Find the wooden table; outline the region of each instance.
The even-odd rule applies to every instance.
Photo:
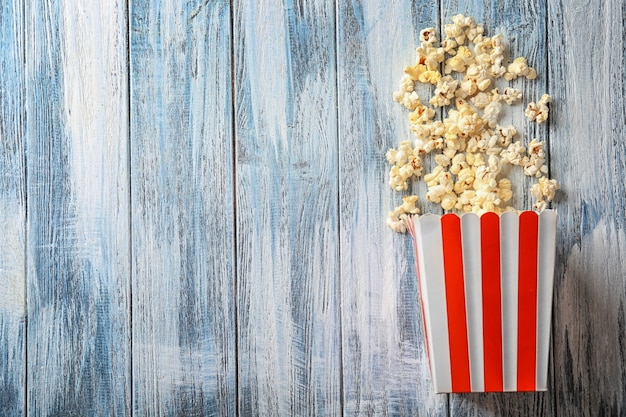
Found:
[[[85,416],[108,415],[165,416],[239,415],[244,416],[340,415],[531,416],[625,415],[626,411],[626,184],[626,73],[626,13],[622,1],[459,1],[421,2],[408,0],[208,1],[143,0],[3,0],[0,7],[0,314],[0,416]],[[420,29],[445,23],[456,13],[466,13],[485,23],[488,33],[504,32],[514,54],[526,55],[541,75],[535,82],[516,81],[528,102],[548,91],[553,97],[549,126],[525,122],[521,106],[504,116],[525,132],[524,140],[536,136],[547,140],[551,174],[564,185],[553,205],[559,212],[549,391],[544,393],[436,395],[431,390],[410,238],[387,230],[383,220],[402,196],[388,188],[385,150],[410,137],[405,110],[390,99],[406,65],[413,63]],[[527,193],[517,192],[517,204],[529,205]]]

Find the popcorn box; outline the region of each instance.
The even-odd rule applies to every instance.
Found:
[[[547,378],[557,214],[550,209],[539,214],[532,211],[477,215],[470,213],[459,216],[455,214],[414,216],[407,219],[407,227],[414,239],[416,266],[432,381],[437,393],[468,392],[541,391],[547,390]]]

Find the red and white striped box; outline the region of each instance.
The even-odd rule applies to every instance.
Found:
[[[547,390],[547,378],[557,215],[555,211],[546,210],[539,214],[533,211],[507,212],[501,215],[490,213],[479,216],[470,213],[459,216],[455,214],[414,216],[407,220],[409,231],[414,239],[416,266],[432,380],[436,393],[465,392],[540,391]]]

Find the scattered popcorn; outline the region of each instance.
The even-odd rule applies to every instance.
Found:
[[[450,105],[450,100],[454,99],[456,90],[458,85],[458,81],[453,79],[451,76],[447,75],[447,76],[440,78],[437,84],[434,95],[429,101],[430,104],[436,107],[441,107],[445,106]]]
[[[502,150],[501,157],[505,163],[508,163],[512,165],[519,166],[525,165],[528,161],[528,157],[525,157],[526,149],[519,140],[515,142],[510,144],[507,148]]]
[[[480,92],[471,98],[471,103],[476,107],[480,109],[484,109],[486,106],[492,102],[492,98],[488,93],[482,92]]]
[[[541,177],[538,183],[534,184],[531,187],[530,191],[533,197],[537,200],[534,206],[536,210],[543,210],[547,206],[547,202],[552,201],[554,197],[556,192],[560,187],[559,183],[553,179],[549,179],[546,177]]]
[[[487,124],[491,128],[495,128],[501,111],[502,106],[500,102],[496,101],[492,101],[485,107],[482,118]]]
[[[457,72],[464,72],[468,66],[473,62],[472,57],[472,53],[468,48],[461,46],[457,50],[455,55],[448,59],[445,63],[444,71],[447,75],[454,71]]]
[[[520,166],[526,175],[538,179],[529,191],[535,200],[535,210],[543,210],[554,197],[559,185],[556,180],[549,179],[543,142],[534,138],[526,146],[519,138],[515,126],[502,126],[498,124],[504,104],[511,106],[522,100],[522,91],[508,86],[502,90],[494,86],[499,78],[509,81],[522,77],[532,80],[538,75],[523,56],[516,58],[508,66],[505,61],[505,41],[502,34],[486,37],[483,25],[477,24],[473,18],[458,14],[444,28],[445,37],[439,45],[434,28],[422,29],[415,65],[406,67],[398,91],[393,93],[393,99],[409,110],[409,127],[415,137],[414,141],[402,141],[396,149],[390,149],[385,156],[391,165],[388,184],[397,191],[409,190],[409,181],[422,176],[428,188],[426,199],[441,206],[445,210],[482,214],[488,212],[504,213],[515,209],[505,204],[513,197],[511,180],[504,177],[510,166]],[[403,197],[403,203],[388,214],[387,223],[393,230],[404,233],[406,216],[420,213],[416,206],[417,196],[412,195]],[[530,103],[525,111],[526,117],[540,124],[547,120],[551,97],[545,93],[537,103]],[[415,82],[435,85],[433,95],[425,105],[415,91]],[[435,165],[431,172],[423,173],[422,156],[433,152]],[[449,107],[442,121],[434,120],[437,113],[434,107]],[[452,73],[464,74],[462,79],[453,78]]]
[[[386,224],[393,230],[400,233],[406,233],[406,226],[404,222],[404,217],[409,214],[419,214],[420,210],[415,206],[417,200],[417,196],[405,196],[403,199],[403,204],[395,208],[393,211],[389,212]]]
[[[422,172],[421,159],[419,155],[419,150],[412,148],[410,141],[404,141],[400,143],[399,150],[391,149],[387,152],[386,157],[389,163],[393,165],[390,171],[390,176],[389,185],[397,191],[408,190],[408,180],[413,176],[421,176]]]
[[[546,121],[549,113],[549,109],[547,105],[551,100],[551,96],[547,94],[543,94],[539,101],[535,105],[534,101],[530,103],[525,111],[525,114],[529,121],[535,121],[540,124]]]
[[[509,105],[513,105],[514,104],[522,99],[522,94],[520,90],[513,88],[509,87],[505,88],[501,97],[505,102],[505,103]]]
[[[532,80],[536,78],[537,76],[536,70],[533,68],[528,66],[527,61],[525,57],[518,57],[509,65],[507,71],[504,75],[504,78],[508,81],[513,80],[521,76],[525,76],[527,79]]]

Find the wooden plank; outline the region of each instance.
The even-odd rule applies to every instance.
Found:
[[[585,2],[567,0],[548,3],[548,31],[549,37],[550,89],[555,99],[552,105],[551,149],[553,156],[552,172],[562,181],[563,187],[557,206],[560,218],[558,236],[554,320],[554,385],[558,415],[624,415],[626,411],[626,268],[625,244],[626,210],[624,196],[626,192],[626,147],[624,143],[626,81],[626,12],[623,1]],[[594,36],[587,35],[591,27],[598,28]]]
[[[447,396],[433,394],[420,309],[411,240],[409,235],[397,235],[385,226],[386,214],[402,202],[401,195],[387,186],[389,165],[385,159],[385,152],[403,140],[411,139],[407,117],[408,111],[392,100],[392,93],[397,90],[404,67],[415,62],[420,29],[438,25],[438,2],[389,1],[343,1],[338,2],[338,76],[340,159],[341,300],[345,415],[448,415]],[[424,202],[425,187],[423,183],[413,188]],[[420,203],[425,211],[438,210],[434,206]],[[427,97],[428,90],[427,86],[417,91],[423,97]]]
[[[270,1],[238,0],[234,5],[235,97],[237,147],[236,152],[238,301],[239,409],[241,415],[341,415],[341,364],[340,357],[338,231],[338,161],[337,148],[334,2],[327,0],[305,1]]]
[[[190,1],[134,1],[131,6],[131,114],[133,326],[133,413],[138,416],[169,415],[235,415],[234,237],[233,164],[232,134],[230,6],[226,1]]]
[[[16,417],[25,415],[25,317],[26,309],[25,286],[25,225],[26,213],[25,128],[25,84],[23,64],[24,54],[24,3],[20,0],[0,2],[0,66],[1,70],[0,85],[0,228],[4,236],[0,240],[0,416]]]
[[[126,25],[126,1],[93,1],[86,3],[73,0],[30,2],[26,15],[27,121],[28,222],[27,237],[28,274],[27,389],[28,415],[128,415],[130,411],[129,250],[127,143],[128,135]]]
[[[505,106],[499,124],[503,126],[513,125],[517,128],[519,139],[526,145],[533,138],[548,140],[547,124],[538,125],[534,122],[529,122],[524,115],[524,110],[528,102],[538,100],[547,90],[548,71],[546,57],[546,3],[540,0],[522,3],[493,1],[488,3],[472,0],[442,0],[441,29],[445,23],[451,23],[452,16],[459,13],[474,17],[478,23],[484,23],[486,35],[490,36],[501,33],[507,42],[509,51],[509,63],[517,56],[525,56],[532,67],[536,68],[539,75],[535,80],[518,79],[510,82],[500,79],[495,86],[502,88],[509,86],[522,90],[522,102],[512,106]],[[526,393],[513,395],[493,394],[450,395],[450,415],[473,415],[526,416],[530,415],[543,416],[554,414],[553,394],[549,393]],[[512,168],[508,176],[512,181],[514,188],[514,197],[509,204],[520,210],[531,210],[533,202],[529,194],[529,186],[537,180],[525,176],[520,168]]]

